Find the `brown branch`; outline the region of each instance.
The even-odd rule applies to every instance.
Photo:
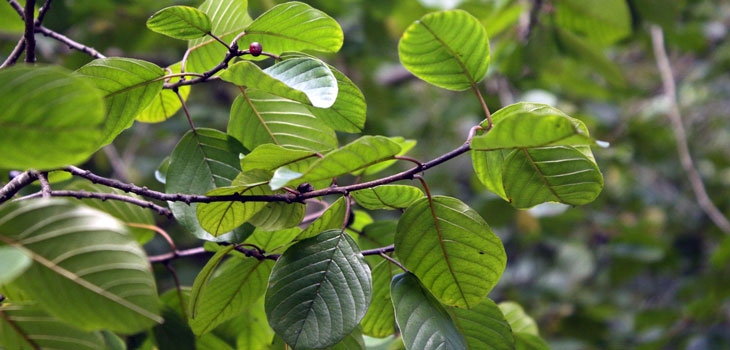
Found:
[[[52,38],[66,45],[70,48],[79,51],[97,59],[106,58],[106,56],[102,54],[95,49],[91,47],[81,44],[63,35],[54,31],[43,26],[38,26],[40,27],[36,27],[36,32],[40,33],[45,36]]]
[[[719,229],[726,234],[730,234],[730,223],[724,215],[713,203],[706,190],[699,173],[695,167],[693,161],[689,148],[686,134],[682,120],[676,93],[676,85],[672,70],[665,47],[662,28],[653,24],[650,30],[654,52],[657,63],[657,67],[660,72],[662,80],[664,92],[669,101],[670,107],[668,114],[669,119],[676,143],[677,151],[680,161],[690,183],[698,203],[700,207]]]
[[[173,218],[172,212],[168,209],[148,201],[114,193],[103,193],[82,191],[60,190],[52,190],[48,193],[50,197],[72,197],[78,199],[99,199],[103,201],[108,200],[115,200],[130,203],[140,207],[150,209],[156,212],[156,213],[169,219]],[[20,198],[24,200],[34,198],[41,197],[42,193],[37,193]]]
[[[1,204],[12,198],[12,197],[25,187],[33,183],[37,179],[34,173],[30,171],[25,171],[12,178],[11,180],[0,189],[0,204]]]

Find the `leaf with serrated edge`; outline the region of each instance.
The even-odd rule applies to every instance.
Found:
[[[285,251],[274,265],[265,299],[266,312],[270,325],[288,344],[296,348],[321,348],[336,344],[354,330],[363,318],[370,303],[372,291],[372,284],[370,270],[356,244],[349,235],[336,230],[329,230],[311,238],[299,242]]]
[[[505,350],[514,349],[514,339],[510,325],[505,318],[500,309],[491,299],[485,298],[482,302],[470,309],[450,307],[448,309],[456,326],[464,336],[469,348],[472,349],[503,349]]]
[[[403,265],[415,274],[436,298],[448,305],[468,308],[477,305],[497,283],[506,265],[506,255],[502,243],[479,214],[458,199],[441,196],[434,196],[431,203],[428,198],[416,200],[404,213],[400,219],[395,237],[395,251]]]
[[[157,291],[146,254],[127,231],[123,224],[107,214],[66,200],[53,198],[9,203],[0,207],[0,242],[20,249],[33,260],[33,264],[23,273],[23,278],[15,280],[9,285],[20,289],[50,314],[79,328],[87,330],[106,329],[124,333],[138,332],[162,321],[158,313]],[[93,240],[86,239],[93,236]]]
[[[0,129],[2,133],[0,140],[0,168],[24,170],[29,168],[46,169],[81,163],[91,156],[98,149],[104,134],[105,111],[103,93],[85,80],[60,67],[50,67],[17,65],[0,70],[0,103],[3,107],[0,116]]]
[[[452,320],[442,305],[429,292],[420,282],[416,276],[408,272],[394,276],[390,286],[395,315],[406,349],[466,349],[466,342],[455,326]]]
[[[345,201],[345,197],[341,197],[334,202],[314,221],[297,237],[298,240],[302,240],[308,238],[313,237],[326,230],[338,228],[342,228],[344,226],[344,222],[347,207]]]
[[[382,209],[386,209],[390,210],[407,208],[412,202],[423,197],[423,192],[416,187],[403,185],[383,185],[352,192],[351,195],[359,205],[366,209],[373,210]]]
[[[427,14],[408,28],[403,35],[398,46],[399,57],[404,67],[416,76],[431,84],[450,90],[464,90],[470,88],[476,88],[476,84],[485,77],[489,63],[490,51],[488,39],[486,31],[479,21],[467,12],[462,10],[450,10]]]
[[[113,57],[109,58],[97,59],[83,66],[76,71],[77,75],[83,77],[104,93],[107,106],[107,114],[103,139],[103,144],[111,143],[121,132],[132,126],[134,120],[154,99],[162,89],[164,81],[160,79],[164,74],[164,70],[152,63],[137,59]]]
[[[261,42],[264,51],[275,54],[280,54],[286,51],[303,51],[310,50],[324,52],[337,52],[343,44],[344,36],[341,28],[337,22],[325,13],[301,2],[292,1],[275,6],[254,20],[245,30],[246,34],[238,41],[239,47],[248,47],[253,42]]]
[[[147,20],[146,24],[149,29],[153,31],[173,38],[185,40],[195,39],[204,36],[213,28],[209,17],[203,12],[195,8],[186,6],[173,6],[162,9],[154,14]]]
[[[251,23],[251,19],[248,14],[247,10],[248,0],[206,0],[198,9],[208,15],[211,21],[212,26],[211,33],[215,35],[228,44]],[[189,40],[188,45],[189,54],[185,66],[185,71],[202,73],[211,69],[217,65],[225,55],[228,49],[216,40],[210,37],[204,37],[199,39]]]
[[[104,338],[101,332],[89,332],[80,330],[51,316],[36,305],[29,303],[14,303],[12,304],[3,304],[0,308],[0,345],[5,349],[81,349],[95,350],[106,348]]]

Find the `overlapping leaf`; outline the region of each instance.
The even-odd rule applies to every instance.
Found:
[[[33,260],[20,249],[12,246],[0,246],[0,266],[4,266],[0,272],[0,285],[10,282],[22,274],[26,269],[30,267]]]
[[[468,13],[462,10],[451,10],[428,14],[412,24],[403,35],[399,43],[398,50],[400,59],[405,68],[418,77],[431,84],[450,90],[463,90],[471,88],[485,77],[489,63],[490,51],[488,39],[486,31],[479,21]]]
[[[404,266],[413,272],[436,298],[448,305],[470,308],[477,305],[497,283],[506,265],[506,255],[501,241],[492,231],[478,213],[456,198],[436,196],[430,202],[428,198],[417,200],[403,214],[399,222],[395,238],[395,252]]]
[[[94,350],[107,348],[102,332],[91,332],[83,331],[62,322],[45,312],[40,308],[31,304],[23,303],[21,304],[4,304],[0,309],[0,347],[6,349],[15,349],[19,350],[32,349],[85,349]]]
[[[302,172],[306,170],[317,157],[317,152],[291,149],[272,144],[264,144],[257,147],[241,159],[241,167],[243,171],[247,171],[255,169],[260,169],[273,171],[281,167],[286,167],[294,171],[298,171]]]
[[[164,83],[160,78],[164,75],[164,70],[152,63],[136,59],[115,57],[95,60],[78,69],[76,73],[90,82],[104,93],[107,107],[107,116],[105,122],[103,144],[111,143],[120,133],[131,126],[136,116],[146,108],[160,92]]]
[[[0,139],[0,167],[8,169],[26,169],[31,168],[42,169],[80,163],[88,158],[99,148],[104,132],[104,107],[103,94],[91,84],[65,70],[55,67],[35,67],[19,65],[0,70],[0,105],[4,106],[0,118],[0,128],[2,132]]]
[[[212,26],[210,32],[218,37],[225,42],[230,44],[234,37],[243,31],[251,21],[247,11],[248,0],[206,0],[198,9],[206,14],[210,18]],[[220,63],[228,50],[224,45],[209,37],[204,37],[199,39],[189,40],[188,45],[189,54],[185,66],[185,72],[196,72],[201,73],[209,70]]]
[[[209,17],[203,12],[195,8],[186,6],[171,6],[163,9],[155,13],[147,20],[146,24],[149,29],[153,31],[176,39],[187,40],[199,38],[205,35],[213,28]]]
[[[539,335],[537,324],[530,316],[526,314],[523,308],[518,303],[508,301],[497,304],[511,328],[513,332],[521,332],[535,335]]]
[[[156,123],[164,121],[173,116],[182,106],[180,99],[175,92],[169,89],[162,89],[149,105],[141,112],[137,115],[136,120],[140,122],[151,123]],[[184,85],[177,88],[184,101],[187,100],[190,92],[190,85]],[[167,73],[180,73],[181,67],[181,61],[168,67]],[[175,77],[168,80],[169,83],[174,83],[179,81],[181,77]]]
[[[201,203],[197,208],[197,216],[200,223],[201,227],[216,237],[226,233],[240,226],[246,222],[266,206],[266,202],[256,201],[243,202],[235,201],[221,201],[223,202]],[[264,181],[263,183],[250,185],[238,185],[216,188],[206,193],[207,196],[217,196],[237,194],[246,195],[255,195],[260,196],[273,194]]]
[[[304,204],[300,203],[273,202],[269,202],[257,213],[248,220],[249,223],[259,228],[266,230],[273,231],[295,227],[300,224],[305,215],[306,207]],[[281,191],[280,194],[285,192]]]
[[[228,133],[239,140],[246,148],[253,149],[262,144],[270,143],[294,149],[299,149],[320,152],[331,150],[337,146],[337,140],[334,130],[315,117],[303,104],[259,91],[247,91],[235,100],[232,107],[228,129]]]
[[[423,192],[416,187],[403,185],[383,185],[352,192],[351,195],[359,205],[366,209],[372,210],[383,209],[403,209],[408,207],[414,201],[423,197]]]
[[[556,23],[562,27],[567,28],[584,35],[591,39],[591,41],[599,43],[603,45],[609,45],[631,34],[632,26],[629,6],[625,1],[619,0],[565,0],[555,5],[555,17]]]
[[[395,276],[391,283],[391,295],[396,318],[406,349],[466,349],[467,345],[464,338],[459,332],[452,320],[444,308],[419,281],[415,275],[407,272]]]
[[[344,222],[347,210],[346,199],[345,197],[341,197],[334,202],[314,221],[302,232],[296,238],[300,240],[313,237],[324,231],[332,229],[342,228],[345,223]]]
[[[369,306],[372,292],[370,270],[363,258],[356,244],[348,235],[336,230],[328,230],[317,236],[301,241],[287,249],[274,265],[265,299],[267,317],[272,327],[287,343],[295,348],[322,348],[336,344],[353,331],[359,324]]]
[[[361,323],[363,333],[370,336],[378,338],[383,338],[394,334],[396,330],[395,315],[390,293],[390,282],[399,269],[393,264],[385,259],[381,259],[372,269],[372,275],[373,291],[372,300],[366,314]]]
[[[248,47],[251,42],[261,42],[264,51],[278,55],[286,51],[303,51],[310,50],[324,52],[337,52],[343,44],[344,36],[341,28],[337,22],[325,13],[300,2],[292,1],[275,6],[254,20],[245,30],[246,34],[238,42],[240,47]]]
[[[218,187],[230,186],[233,179],[240,173],[239,154],[247,152],[237,140],[217,130],[199,128],[194,132],[189,132],[185,135],[172,152],[166,178],[166,193],[204,194]],[[197,204],[186,204],[182,202],[171,202],[170,207],[177,221],[191,233],[199,238],[209,240],[216,240],[213,236],[205,231],[200,225],[197,218]],[[225,235],[217,238],[218,239],[226,239]]]
[[[107,329],[124,333],[131,333],[143,330],[162,320],[158,314],[158,302],[156,286],[145,253],[128,232],[122,223],[105,213],[61,199],[49,199],[17,202],[3,205],[0,209],[0,243],[20,249],[33,260],[33,264],[23,273],[23,278],[14,280],[10,285],[17,288],[37,302],[42,309],[59,319],[86,330]]]
[[[460,308],[448,308],[456,326],[464,336],[470,349],[514,349],[514,339],[510,325],[503,314],[499,306],[490,299],[485,298],[482,302],[470,309]]]
[[[390,140],[400,145],[401,151],[395,156],[402,156],[409,152],[417,144],[417,140],[406,139],[402,137],[391,137]],[[358,174],[367,175],[371,175],[376,174],[388,168],[397,162],[394,160],[388,160],[366,167],[362,172]]]

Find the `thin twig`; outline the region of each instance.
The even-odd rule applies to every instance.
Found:
[[[37,179],[35,173],[30,171],[26,171],[19,174],[12,179],[0,189],[0,205],[13,197],[13,196],[25,187],[33,183]]]
[[[22,54],[25,49],[25,41],[24,37],[21,37],[13,50],[9,55],[5,61],[0,65],[0,69],[3,68],[10,66],[16,63],[19,58]]]
[[[682,120],[676,93],[676,85],[672,70],[665,47],[662,28],[654,24],[650,29],[655,57],[657,62],[657,66],[660,72],[662,80],[664,92],[669,101],[670,107],[668,114],[672,131],[675,137],[677,150],[680,162],[687,176],[700,207],[719,229],[726,234],[730,234],[730,223],[724,215],[713,203],[706,190],[699,173],[695,167],[693,161],[689,148],[686,134]]]
[[[79,199],[89,198],[87,199],[115,200],[130,203],[140,207],[150,209],[156,212],[156,213],[169,219],[173,218],[172,212],[168,209],[148,201],[114,193],[102,193],[82,191],[60,190],[53,190],[48,193],[52,197],[71,197]],[[41,192],[33,194],[17,199],[20,200],[24,200],[34,198],[41,197]]]
[[[40,172],[42,173],[37,173],[37,175],[36,176],[41,186],[41,194],[42,198],[50,198],[51,196],[52,189],[48,180],[48,176],[47,172]]]
[[[36,45],[35,36],[35,23],[33,15],[35,11],[35,0],[26,0],[24,12],[24,18],[25,26],[24,37],[26,49],[25,63],[35,63],[36,61],[35,51]]]
[[[95,49],[91,47],[81,44],[63,35],[54,31],[43,26],[38,26],[35,30],[43,35],[54,39],[66,45],[70,48],[79,51],[97,59],[106,58],[106,56],[102,54]]]

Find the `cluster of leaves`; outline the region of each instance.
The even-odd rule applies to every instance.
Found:
[[[272,344],[297,348],[364,347],[363,335],[386,338],[407,348],[478,348],[546,347],[534,323],[515,302],[496,303],[487,297],[502,275],[507,262],[502,242],[479,213],[457,198],[431,195],[422,171],[469,152],[476,175],[486,188],[519,209],[550,201],[579,206],[595,200],[604,184],[590,148],[595,142],[582,122],[552,107],[533,103],[516,103],[490,114],[478,85],[486,76],[491,52],[485,27],[467,11],[455,10],[430,13],[408,26],[397,48],[402,65],[415,76],[435,86],[454,91],[472,90],[483,107],[485,120],[474,127],[463,145],[426,163],[405,156],[415,143],[402,137],[362,136],[340,147],[337,133],[360,133],[365,123],[366,101],[360,89],[338,69],[302,51],[333,53],[341,48],[344,36],[338,22],[323,12],[300,2],[283,3],[252,20],[243,1],[208,0],[198,8],[176,6],[157,11],[146,24],[152,31],[189,42],[183,61],[165,68],[140,59],[101,57],[72,72],[58,67],[20,65],[0,70],[0,101],[8,107],[0,118],[2,130],[0,168],[20,170],[47,182],[46,173],[70,173],[98,183],[73,182],[64,189],[73,196],[90,193],[128,203],[105,202],[88,205],[57,198],[16,200],[0,205],[0,259],[6,267],[0,277],[4,299],[0,313],[0,343],[11,348],[57,347],[88,348],[120,347],[119,334],[146,333],[145,345],[258,348]],[[221,79],[241,91],[231,107],[227,131],[192,126],[158,170],[165,194],[94,176],[68,165],[82,163],[136,122],[162,122],[186,106],[190,85]],[[168,202],[170,214],[191,234],[208,242],[205,249],[214,253],[190,289],[180,288],[159,296],[142,245],[150,240],[154,221],[148,209],[156,205],[124,191]],[[396,160],[418,163],[411,170],[380,177]],[[398,220],[373,220],[368,212],[384,209],[401,213]],[[418,179],[423,188],[393,182]],[[45,188],[42,196],[61,196],[60,192]],[[339,196],[330,204],[319,199],[327,195]],[[326,209],[307,216],[308,210],[320,206]]]

